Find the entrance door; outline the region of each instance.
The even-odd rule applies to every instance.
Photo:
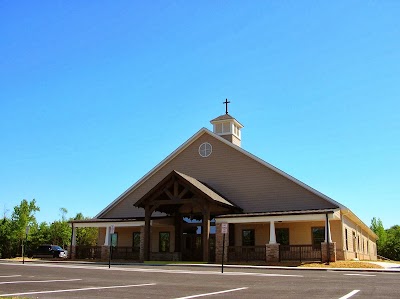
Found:
[[[202,234],[183,234],[183,240],[182,261],[203,261],[202,240]],[[209,244],[209,262],[215,262],[215,234],[210,235]]]
[[[200,234],[183,234],[183,241],[182,260],[185,261],[202,261],[202,239]]]

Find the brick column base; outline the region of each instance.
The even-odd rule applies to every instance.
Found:
[[[216,257],[215,256],[216,262],[217,263],[222,263],[223,240],[223,234],[221,232],[221,223],[217,223],[216,226],[216,247],[215,251]],[[224,259],[224,263],[228,263],[228,255],[229,235],[229,228],[228,231],[225,235],[225,243]]]
[[[322,262],[328,262],[328,253],[327,251],[328,243],[324,242],[321,243],[321,248]],[[336,253],[336,242],[331,242],[333,243],[329,243],[330,251],[330,262],[334,262],[337,260]]]
[[[279,244],[266,244],[266,262],[279,262]]]
[[[109,251],[110,247],[108,246],[102,246],[101,249],[101,260],[104,261],[108,261],[109,259]]]

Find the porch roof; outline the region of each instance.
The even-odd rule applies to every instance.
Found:
[[[102,219],[98,218],[91,218],[93,219],[79,220],[72,220],[68,222],[71,223],[90,223],[109,222],[119,222],[117,223],[123,222],[142,221],[142,219],[136,218],[111,218],[107,219],[107,218]]]
[[[229,208],[231,212],[235,211],[239,211],[243,210],[232,202],[222,196],[205,184],[190,176],[174,170],[169,174],[147,193],[139,200],[133,206],[144,208],[147,202],[151,202],[152,199],[159,197],[161,193],[165,191],[165,189],[169,182],[176,180],[181,182],[191,191],[196,194],[200,194],[211,202],[213,202],[221,206]],[[186,201],[180,197],[175,195],[174,193],[173,199],[178,201],[177,203],[183,203]],[[165,204],[170,203],[166,199]]]
[[[320,209],[318,210],[309,210],[287,211],[281,211],[258,213],[236,214],[227,215],[227,214],[216,217],[216,222],[219,223],[223,222],[230,223],[258,223],[276,221],[276,222],[311,221],[325,221],[327,214],[329,219],[340,219],[340,209]]]
[[[227,214],[218,216],[215,218],[233,218],[248,217],[269,216],[278,216],[283,215],[281,216],[292,215],[297,215],[318,214],[332,214],[338,211],[338,209],[320,209],[316,210],[305,210],[283,211],[276,211],[266,212],[254,213],[232,214]]]
[[[77,220],[69,221],[70,226],[75,228],[80,227],[98,227],[96,228],[104,227],[108,227],[112,226],[119,227],[136,227],[145,225],[143,220],[135,219],[98,219],[94,218],[94,219],[81,220]]]

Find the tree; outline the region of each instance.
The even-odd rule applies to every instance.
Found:
[[[371,221],[371,225],[370,227],[373,232],[378,236],[377,245],[377,251],[378,255],[386,256],[385,255],[385,248],[387,240],[387,234],[383,226],[381,219],[379,217],[378,219],[374,217]]]
[[[386,229],[387,237],[387,238],[384,250],[385,256],[386,257],[390,259],[400,261],[400,227],[399,225],[395,225],[387,230]]]
[[[12,257],[12,247],[13,249],[12,242],[12,230],[11,223],[10,219],[9,219],[5,217],[0,221],[0,258],[8,258]]]
[[[70,242],[71,234],[71,230],[69,225],[66,219],[67,209],[65,208],[60,208],[60,214],[61,220],[56,220],[50,224],[43,222],[39,225],[36,224],[32,225],[28,239],[29,241],[29,247],[32,249],[38,248],[37,247],[42,244],[56,244],[62,246],[64,249]]]
[[[67,221],[65,220],[62,220],[58,221],[54,221],[50,226],[50,235],[51,243],[59,245],[64,248],[70,243],[71,237],[71,229]]]
[[[93,227],[83,227],[81,228],[77,228],[76,244],[82,246],[94,246],[97,244],[98,236],[98,229]],[[82,213],[78,213],[74,218],[73,220],[86,220],[91,218],[89,217],[84,217]]]
[[[36,223],[35,212],[40,211],[40,208],[36,204],[36,200],[34,199],[29,202],[24,198],[19,205],[14,207],[14,210],[11,217],[12,236],[13,250],[16,255],[19,250],[19,247],[23,239],[25,239],[26,233],[26,226],[32,226]]]
[[[36,223],[31,226],[29,235],[28,236],[28,247],[29,247],[28,251],[29,253],[29,249],[33,250],[42,244],[46,244],[51,243],[50,236],[50,229],[49,225],[45,222],[43,222],[38,225],[37,223]]]

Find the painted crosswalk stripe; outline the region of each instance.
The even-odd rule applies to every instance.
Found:
[[[135,287],[146,286],[157,285],[154,283],[150,283],[146,284],[126,285],[113,286],[103,287],[93,287],[74,289],[67,289],[59,290],[45,291],[27,292],[21,293],[5,294],[1,294],[0,297],[13,296],[33,295],[34,294],[46,294],[53,293],[72,292],[83,291],[94,290],[109,289],[124,288]]]

